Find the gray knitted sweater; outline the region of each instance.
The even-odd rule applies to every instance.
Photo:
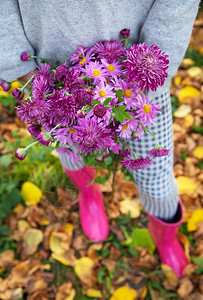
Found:
[[[118,0],[63,0],[59,1],[55,0],[0,0],[1,7],[0,30],[0,78],[9,81],[24,75],[33,70],[39,62],[34,60],[27,62],[21,62],[20,57],[22,52],[27,51],[34,55],[45,58],[52,63],[58,61],[62,63],[68,59],[70,55],[77,51],[77,46],[91,46],[96,42],[102,40],[119,39],[119,33],[123,28],[127,28],[131,30],[130,43],[136,43],[145,42],[147,45],[154,44],[158,46],[169,55],[170,65],[168,72],[169,76],[163,88],[159,88],[160,93],[164,87],[169,87],[170,79],[175,73],[183,57],[188,45],[194,21],[198,10],[199,0],[128,0],[124,1]]]

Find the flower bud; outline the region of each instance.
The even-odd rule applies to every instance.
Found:
[[[24,92],[19,89],[14,89],[12,93],[13,97],[18,101],[22,100],[24,96]]]
[[[77,114],[78,118],[84,118],[85,116],[85,112],[81,110],[78,110]]]
[[[8,92],[11,88],[11,83],[10,82],[2,81],[1,84],[2,89],[3,87],[4,92]]]
[[[130,29],[126,29],[126,28],[120,31],[120,33],[121,37],[124,38],[128,38],[130,35]]]
[[[102,155],[98,155],[95,157],[95,161],[100,162],[102,162],[103,158]]]
[[[16,150],[15,154],[16,158],[17,158],[22,161],[23,160],[24,160],[27,154],[27,152],[26,148],[20,148]]]
[[[37,126],[33,124],[32,124],[28,126],[27,129],[32,136],[37,137],[40,133],[40,132]]]
[[[97,106],[96,104],[93,110],[95,116],[96,114],[96,116],[101,118],[106,114],[106,110],[105,106],[101,104],[97,104]]]
[[[104,150],[103,157],[104,160],[106,158],[109,157],[109,155],[110,155],[108,150]]]
[[[51,135],[47,132],[43,133],[39,133],[37,136],[37,138],[38,142],[46,146],[48,146],[51,142]]]
[[[31,56],[29,52],[23,52],[21,55],[21,60],[24,61],[29,61],[31,58]]]

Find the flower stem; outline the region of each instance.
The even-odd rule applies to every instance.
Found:
[[[157,145],[157,147],[161,148],[160,147],[160,146],[157,138],[155,134],[154,134],[148,129],[146,129],[146,132],[148,132],[155,138]]]
[[[49,131],[49,133],[53,132],[55,129],[61,126],[61,123],[60,123],[57,125]]]
[[[32,143],[25,148],[25,150],[27,150],[34,145],[40,142],[36,141]]]
[[[124,145],[129,149],[130,149],[130,150],[133,154],[136,160],[137,158],[138,160],[138,156],[136,154],[129,145],[122,140],[118,138],[119,142]]]
[[[31,81],[35,76],[35,75],[31,76],[30,78],[23,87],[19,89],[19,90],[23,91],[25,88]]]

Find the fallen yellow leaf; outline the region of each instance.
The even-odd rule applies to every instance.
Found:
[[[11,88],[9,91],[10,92],[14,91],[13,90],[21,87],[21,84],[17,81],[13,82],[12,81]]]
[[[64,300],[74,300],[75,294],[76,294],[75,289],[71,289],[70,295],[65,297]]]
[[[140,216],[140,208],[134,201],[127,199],[119,202],[120,206],[120,211],[125,215],[127,215],[130,211],[130,214],[132,218],[136,218]]]
[[[100,290],[92,289],[91,288],[87,290],[86,295],[90,297],[102,298],[102,294]]]
[[[66,252],[62,254],[53,253],[52,252],[51,257],[54,259],[67,266],[74,266],[75,264],[76,259],[74,254],[74,250],[72,249],[68,251],[66,251]]]
[[[194,193],[196,189],[198,184],[196,183],[195,179],[185,176],[180,176],[176,178],[176,179],[178,186],[179,194],[186,194],[190,195],[194,194]]]
[[[161,264],[161,268],[163,272],[164,270],[164,274],[167,279],[170,280],[177,282],[178,282],[178,278],[177,276],[171,268],[170,266],[163,264]]]
[[[194,117],[190,114],[188,114],[185,118],[185,126],[187,127],[191,127],[193,125],[194,121]]]
[[[197,146],[192,153],[193,153],[194,156],[200,159],[203,159],[203,146]]]
[[[176,76],[174,79],[174,83],[177,85],[180,85],[181,81],[181,77],[180,76]]]
[[[199,97],[200,93],[200,91],[194,87],[190,86],[187,86],[182,89],[181,89],[179,93],[178,98],[181,103],[184,102],[184,103],[189,102],[187,101],[191,99],[189,98],[195,97]]]
[[[41,230],[33,228],[28,228],[24,234],[23,237],[23,246],[24,250],[27,255],[30,255],[35,253],[37,249],[39,244],[42,242],[43,238],[43,234]]]
[[[192,215],[189,219],[187,225],[187,230],[189,231],[193,231],[197,230],[198,226],[197,228],[197,224],[200,222],[203,222],[203,209],[198,209],[194,211]]]
[[[111,300],[133,300],[137,299],[137,292],[135,290],[130,288],[126,286],[122,287],[120,287],[117,289],[116,290],[110,299]]]
[[[201,68],[194,66],[190,68],[187,70],[188,75],[194,78],[199,79],[197,78],[202,78],[203,75],[202,72]]]
[[[181,105],[175,110],[174,115],[175,117],[179,118],[183,118],[187,116],[191,111],[191,109],[192,111],[191,106],[183,104]]]
[[[21,189],[21,192],[27,205],[34,205],[38,203],[43,195],[41,190],[34,184],[30,182],[24,182]]]
[[[67,223],[56,230],[54,229],[51,233],[49,240],[49,246],[52,252],[53,252],[60,255],[66,252],[66,250],[69,250],[71,241],[72,241],[73,227],[73,225],[69,223]],[[65,228],[65,232],[64,230]]]
[[[29,228],[30,228],[30,226],[28,222],[24,220],[19,220],[18,223],[18,227],[19,231],[23,231]]]
[[[77,275],[83,283],[91,286],[91,284],[93,281],[93,275],[94,261],[88,257],[83,257],[81,258],[76,260],[75,267],[74,265],[74,270]]]
[[[194,65],[194,61],[192,59],[188,58],[184,58],[182,61],[182,64],[186,67],[188,67]]]

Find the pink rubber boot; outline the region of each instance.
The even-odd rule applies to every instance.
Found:
[[[100,242],[105,240],[109,233],[109,226],[107,218],[104,207],[102,195],[98,183],[94,183],[89,186],[89,181],[93,180],[96,174],[94,168],[85,166],[81,169],[77,170],[69,170],[65,169],[66,173],[70,179],[79,190],[79,204],[81,225],[84,232],[88,238],[96,242]]]
[[[148,224],[148,228],[152,238],[156,245],[160,255],[162,263],[167,265],[171,267],[177,275],[177,276],[182,277],[182,273],[188,262],[183,249],[181,245],[176,236],[176,232],[179,228],[182,222],[183,218],[183,209],[182,204],[180,199],[179,201],[178,210],[174,218],[175,222],[173,223],[168,223],[161,220],[147,213],[149,220]]]

